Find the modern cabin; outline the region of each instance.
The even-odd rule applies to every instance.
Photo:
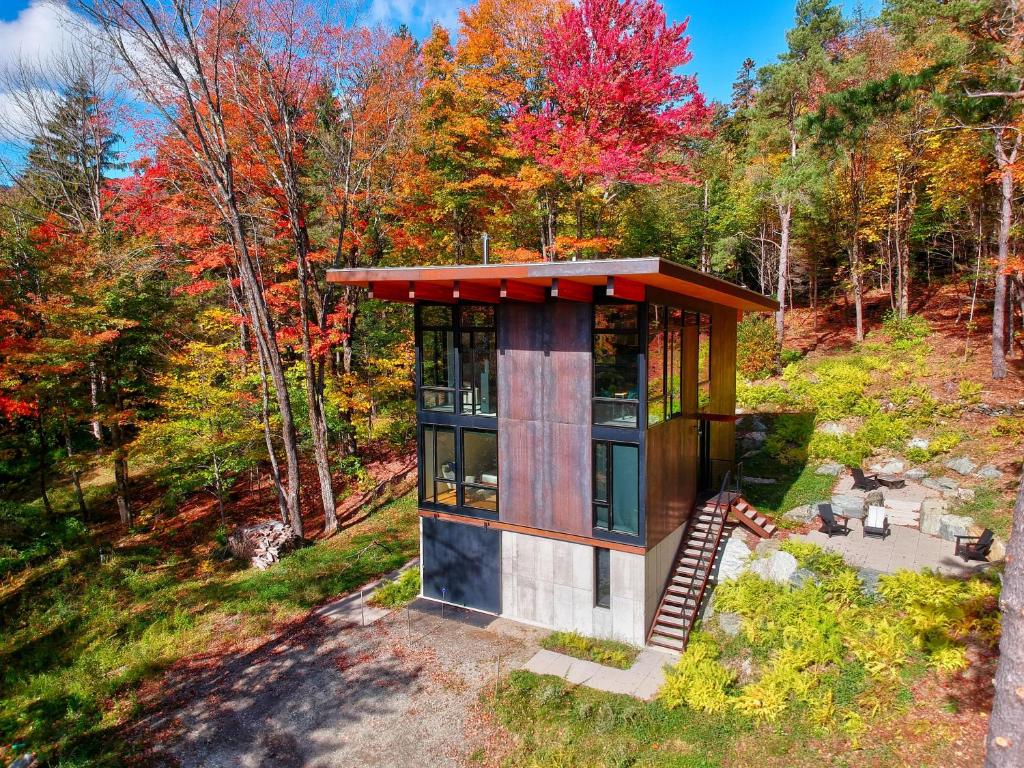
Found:
[[[749,290],[661,258],[333,270],[330,281],[368,288],[373,298],[411,303],[415,313],[422,596],[533,624],[642,645],[649,642],[682,649],[692,625],[728,514],[767,536],[773,527],[733,495],[723,500],[716,495],[735,462],[736,329],[743,312],[774,311],[776,302]]]

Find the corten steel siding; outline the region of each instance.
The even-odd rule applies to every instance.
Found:
[[[508,302],[500,306],[498,329],[498,415],[500,520],[522,526],[589,537],[593,535],[591,504],[591,326],[592,308],[590,304],[567,301],[549,301],[543,304]]]

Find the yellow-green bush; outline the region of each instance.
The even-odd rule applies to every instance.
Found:
[[[676,708],[684,705],[688,708],[709,713],[720,713],[730,705],[727,692],[735,679],[735,674],[717,661],[720,651],[713,639],[702,633],[696,632],[691,635],[687,648],[676,665],[666,670],[666,682],[657,694],[667,708]]]
[[[853,740],[864,731],[870,719],[894,706],[907,671],[927,666],[946,674],[962,669],[967,663],[963,641],[968,634],[994,645],[998,642],[998,587],[982,578],[963,582],[929,573],[901,572],[880,578],[877,597],[864,596],[860,576],[840,559],[813,544],[788,540],[782,547],[818,577],[797,588],[765,581],[748,572],[717,587],[715,595],[716,610],[736,613],[742,618],[740,643],[750,647],[748,652],[731,640],[728,650],[761,660],[757,679],[737,688],[712,636],[698,633],[661,691],[662,700],[670,707],[684,706],[713,713],[729,708],[756,721],[773,721],[800,707],[810,721],[823,730],[838,729]]]
[[[608,639],[592,638],[574,632],[556,631],[541,640],[542,647],[578,658],[592,661],[596,663],[620,669],[627,669],[632,666],[639,652],[637,648],[628,644]]]

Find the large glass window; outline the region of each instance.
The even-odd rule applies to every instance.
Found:
[[[640,349],[639,306],[635,304],[599,304],[594,307],[595,319],[593,341],[594,387],[593,419],[595,424],[636,428],[638,424],[639,400],[639,359]]]
[[[669,308],[666,355],[667,363],[666,407],[669,417],[682,414],[683,347],[682,330],[682,310],[678,308]]]
[[[462,451],[463,461],[462,473],[463,491],[463,502],[465,506],[491,511],[497,511],[498,495],[498,456],[496,432],[464,429],[462,433],[463,447]]]
[[[632,535],[639,535],[639,451],[637,445],[595,440],[594,446],[593,507],[593,524],[595,529]]]
[[[479,415],[497,416],[497,384],[496,371],[497,361],[495,311],[494,306],[462,306],[460,312],[461,339],[460,343],[461,365],[461,384],[462,412]]]
[[[422,427],[422,452],[423,462],[420,474],[420,493],[422,502],[453,507],[459,506],[460,491],[462,506],[496,513],[498,502],[498,481],[497,432],[428,424]],[[461,455],[456,452],[456,440],[461,440]]]
[[[423,428],[423,463],[420,474],[421,497],[424,502],[453,506],[457,505],[457,488],[455,432],[454,428],[426,424]]]
[[[455,406],[457,356],[456,356],[453,306],[422,305],[420,309],[421,341],[421,385],[420,396],[422,409],[443,412],[454,412]]]
[[[610,550],[605,548],[594,548],[595,565],[594,594],[595,606],[609,609],[611,592],[610,577]]]
[[[647,371],[647,408],[648,424],[653,425],[665,420],[666,412],[665,376],[666,372],[666,308],[662,306],[650,305],[648,309],[648,324],[646,361]]]
[[[710,358],[711,336],[711,316],[701,313],[699,317],[698,356],[698,374],[697,378],[698,392],[698,409],[705,412],[710,405],[710,381],[711,377]]]

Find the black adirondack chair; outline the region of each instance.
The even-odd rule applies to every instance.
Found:
[[[994,535],[992,530],[984,529],[982,535],[977,537],[967,536],[956,536],[955,554],[963,558],[966,563],[972,560],[981,561],[986,561],[992,547]]]
[[[818,516],[822,523],[820,531],[827,534],[830,538],[834,535],[846,535],[850,533],[850,529],[848,523],[849,519],[848,516],[840,515],[833,512],[831,503],[819,503],[817,507],[818,511]]]
[[[854,479],[854,483],[853,488],[868,491],[874,490],[879,488],[880,484],[874,475],[865,475],[862,469],[858,467],[851,467],[852,474]]]

